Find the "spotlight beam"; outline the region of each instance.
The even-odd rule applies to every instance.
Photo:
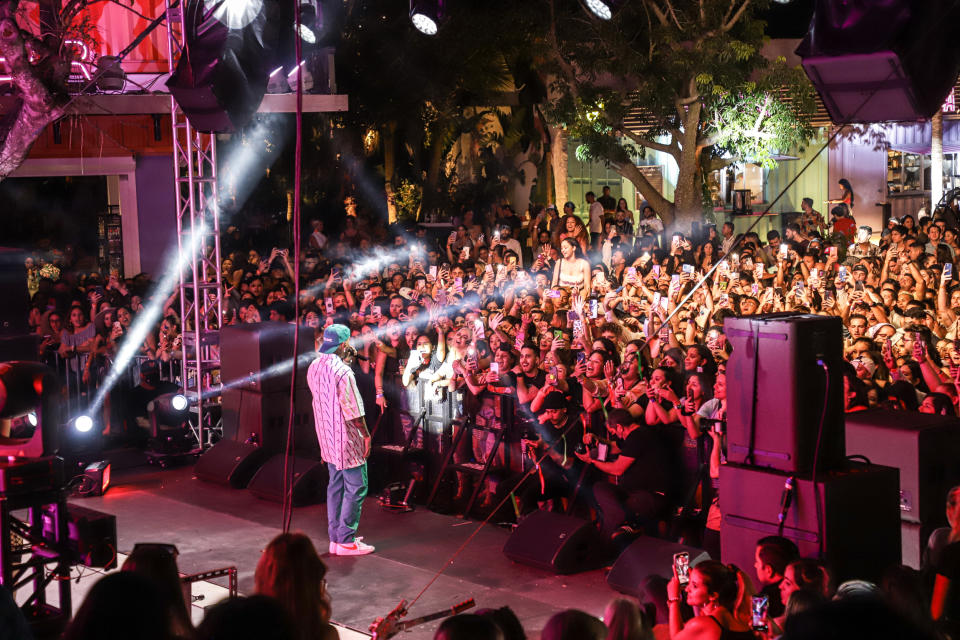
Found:
[[[190,265],[203,240],[205,232],[205,224],[201,223],[198,228],[191,232],[188,243],[188,250],[182,253],[171,251],[162,277],[153,290],[151,299],[136,317],[129,330],[125,334],[111,368],[105,379],[98,389],[93,401],[87,411],[93,415],[102,407],[107,395],[125,373],[128,364],[139,351],[148,334],[157,323],[162,315],[167,298],[179,285],[180,273]]]

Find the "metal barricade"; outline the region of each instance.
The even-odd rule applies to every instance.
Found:
[[[72,418],[86,411],[96,396],[101,386],[113,369],[114,363],[110,357],[101,357],[99,363],[94,362],[85,382],[84,375],[90,355],[85,353],[78,353],[74,356],[65,358],[58,352],[50,351],[41,355],[40,360],[55,370],[66,389],[66,416]],[[140,370],[144,362],[151,359],[143,355],[133,356],[126,364],[124,372],[117,379],[114,388],[133,388],[140,383]],[[158,362],[158,368],[161,380],[179,383],[180,361],[172,359],[166,362]]]

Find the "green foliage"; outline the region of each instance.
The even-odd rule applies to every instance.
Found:
[[[400,184],[395,193],[394,198],[398,213],[398,217],[411,219],[415,219],[422,200],[422,187],[404,179]]]
[[[714,145],[736,158],[743,159],[768,168],[776,167],[775,155],[796,148],[802,148],[813,134],[812,129],[800,118],[792,105],[784,102],[773,92],[754,91],[750,93],[726,94],[713,103],[706,128]]]
[[[812,111],[812,89],[796,70],[786,68],[782,60],[770,61],[762,56],[764,22],[756,18],[756,12],[769,4],[765,0],[630,1],[608,22],[588,20],[573,0],[546,0],[552,7],[556,34],[548,34],[549,49],[553,54],[543,65],[555,78],[549,116],[565,127],[569,136],[580,141],[576,158],[624,165],[644,141],[669,140],[665,150],[682,164],[677,189],[687,184],[686,194],[698,192],[705,166],[689,162],[685,171],[680,154],[693,153],[706,161],[721,152],[771,165],[775,152],[802,145],[810,137],[809,116]],[[627,114],[633,118],[633,143],[623,145]],[[683,135],[696,130],[695,147]],[[638,114],[642,114],[642,124],[635,123]]]

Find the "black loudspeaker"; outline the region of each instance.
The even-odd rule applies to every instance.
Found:
[[[240,442],[253,441],[272,454],[285,450],[289,423],[290,398],[289,391],[261,393],[239,389],[228,389],[222,392],[222,421],[224,438]],[[320,450],[316,434],[311,392],[307,389],[297,389],[295,393],[294,414],[294,446],[297,454],[315,453]]]
[[[871,462],[898,468],[900,472],[900,511],[903,524],[903,563],[919,569],[923,549],[930,534],[937,527],[947,525],[945,514],[945,501],[949,489],[960,483],[960,422],[958,418],[901,411],[871,410],[846,414],[846,440],[848,453],[866,456]]]
[[[821,96],[834,123],[894,121],[913,121],[932,116],[942,105],[960,70],[960,50],[955,43],[955,28],[960,22],[960,6],[953,0],[887,0],[880,2],[865,0],[838,2],[831,0],[817,0],[809,32],[796,51],[808,76]]]
[[[590,522],[573,516],[545,511],[535,511],[523,518],[506,542],[503,551],[506,556],[516,562],[533,566],[557,574],[570,574],[597,568],[604,560],[599,552],[601,546],[599,533]]]
[[[733,348],[727,367],[727,436],[728,460],[792,472],[811,473],[819,426],[823,417],[823,431],[818,467],[822,471],[842,465],[845,458],[842,389],[842,339],[840,318],[799,314],[771,314],[725,319],[725,333]],[[828,367],[828,377],[821,363]]]
[[[616,591],[639,598],[643,597],[642,581],[652,573],[668,579],[672,578],[673,557],[675,553],[688,552],[690,560],[690,568],[711,557],[703,550],[664,540],[642,536],[624,550],[614,564],[607,577],[607,583]]]
[[[258,4],[240,6],[228,0],[189,0],[181,4],[184,17],[184,51],[166,85],[194,128],[203,132],[232,132],[248,123],[259,106],[267,87],[268,73],[263,38],[267,17]],[[243,15],[253,7],[258,12],[253,15]]]
[[[285,322],[261,322],[227,326],[222,329],[220,335],[221,365],[221,378],[225,389],[240,389],[264,393],[288,390],[290,385],[295,326]],[[313,358],[308,355],[315,351],[313,327],[301,326],[298,348],[300,356],[298,363],[297,388],[307,389],[306,372]]]
[[[3,301],[4,311],[0,319],[0,337],[25,336],[31,332],[28,321],[29,313],[29,294],[27,286],[27,274],[24,262],[27,255],[21,250],[12,248],[0,247],[0,297]],[[36,359],[36,350],[27,358],[23,358],[15,354],[4,356],[0,360],[27,359]]]
[[[72,555],[74,562],[89,567],[97,567],[109,570],[117,567],[117,529],[116,516],[69,503],[67,507],[68,539],[66,545]],[[56,543],[56,530],[57,505],[47,505],[42,512],[42,526],[43,538]]]
[[[267,459],[268,453],[260,447],[227,439],[223,439],[212,447],[199,458],[195,466],[194,471],[199,479],[220,484],[228,485],[234,488],[242,488],[246,487],[256,472]]]
[[[860,578],[877,582],[887,567],[900,563],[901,554],[899,496],[899,474],[896,468],[873,465],[850,464],[848,468],[820,474],[816,492],[812,480],[801,478],[796,480],[792,501],[784,521],[784,536],[795,541],[802,557],[819,557],[821,543],[815,495],[821,503],[823,557],[837,584],[847,579]],[[755,544],[761,537],[778,534],[778,522],[787,474],[775,471],[748,467],[728,463],[720,467],[721,549],[723,562],[735,564],[749,573],[755,559]]]
[[[324,502],[326,497],[327,471],[326,466],[323,462],[294,456],[290,461],[293,469],[292,502],[293,506],[302,506]],[[260,498],[277,502],[283,502],[283,480],[285,468],[285,455],[279,454],[270,458],[253,477],[248,486],[249,491]]]

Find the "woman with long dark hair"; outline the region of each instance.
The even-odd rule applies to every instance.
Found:
[[[693,607],[696,615],[684,623],[680,605],[680,584],[676,574],[667,586],[671,640],[756,640],[757,636],[748,625],[735,615],[740,587],[736,569],[716,561],[708,560],[700,563],[690,570],[689,581],[686,586],[687,604]]]
[[[851,212],[853,211],[855,200],[855,194],[849,181],[845,178],[838,179],[838,184],[841,189],[841,197],[837,200],[829,202],[839,204],[846,204]]]
[[[339,637],[336,629],[329,623],[331,606],[327,592],[325,578],[327,568],[309,538],[302,533],[285,533],[277,536],[268,544],[256,567],[255,576],[255,593],[272,597],[282,604],[292,619],[298,640],[334,640]]]
[[[193,627],[182,587],[176,560],[177,550],[172,545],[150,544],[137,544],[122,566],[122,571],[136,573],[149,579],[159,589],[160,601],[165,608],[169,634],[175,638],[190,638],[193,634]]]
[[[555,266],[552,284],[554,288],[560,287],[571,290],[576,289],[581,292],[589,291],[591,287],[591,270],[589,261],[584,257],[581,247],[574,238],[565,238],[561,243],[561,258]]]
[[[553,243],[554,246],[560,246],[562,241],[569,238],[574,240],[579,246],[584,255],[588,250],[589,244],[589,234],[583,222],[576,216],[572,214],[568,214],[562,218],[558,227],[555,232]]]

